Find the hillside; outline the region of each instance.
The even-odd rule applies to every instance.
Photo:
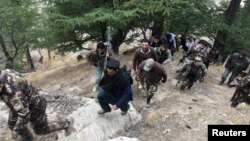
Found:
[[[131,103],[142,117],[142,121],[135,125],[117,133],[112,137],[124,136],[136,138],[142,141],[197,141],[202,141],[207,140],[207,124],[250,124],[250,111],[249,113],[250,107],[243,104],[236,108],[230,108],[230,99],[234,92],[234,88],[230,88],[218,85],[222,73],[224,69],[220,66],[213,65],[209,68],[207,77],[205,78],[205,82],[194,85],[191,90],[181,91],[175,87],[175,72],[178,67],[177,65],[179,57],[175,57],[173,62],[165,66],[168,74],[168,80],[166,84],[161,84],[153,99],[153,103],[149,109],[144,107],[146,99],[143,96],[142,92],[137,89],[137,83],[133,84],[134,99]],[[63,62],[56,55],[53,59],[50,65],[39,65],[38,71],[27,75],[27,79],[31,81],[33,85],[45,91],[49,92],[52,96],[59,95],[63,99],[66,95],[74,100],[66,104],[58,102],[63,105],[53,104],[49,104],[55,112],[49,112],[54,114],[50,116],[58,116],[69,115],[80,107],[82,103],[79,99],[83,97],[95,98],[96,94],[91,91],[94,82],[95,68],[92,66],[85,60],[78,62],[72,58],[72,54],[66,55]],[[5,122],[8,115],[6,111],[6,107],[1,103],[0,108],[4,116],[0,118],[1,128],[0,134],[2,138],[1,140],[9,140],[4,133],[9,133]],[[130,68],[132,67],[132,60],[133,54],[127,55],[119,55],[119,59]],[[53,140],[53,135],[40,138],[37,140]],[[177,56],[181,56],[181,51],[175,55]]]

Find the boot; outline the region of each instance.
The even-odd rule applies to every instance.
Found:
[[[234,79],[229,79],[227,83],[227,86],[230,86],[230,84],[233,80]]]
[[[111,109],[110,111],[106,111],[102,109],[103,110],[99,110],[98,113],[100,115],[104,115],[106,113],[111,112]]]
[[[222,77],[220,82],[219,85],[223,85],[226,79],[227,78]]]
[[[129,103],[127,106],[127,110],[125,111],[123,111],[121,109],[121,115],[126,115],[130,107]]]

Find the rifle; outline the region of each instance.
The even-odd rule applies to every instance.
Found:
[[[106,43],[107,49],[104,63],[104,71],[106,69],[106,65],[108,57],[110,54],[109,54],[110,52],[113,56],[114,54],[114,53],[112,49],[112,46],[110,42],[111,38],[110,35],[110,31],[111,27],[109,25],[107,28],[107,39]]]
[[[109,33],[110,35],[109,31],[110,33],[110,29],[111,28],[107,27],[107,39],[106,44],[107,48],[106,52],[105,56],[106,54],[104,62],[104,71],[106,68],[106,66],[109,53],[109,49],[111,45],[110,42],[110,37]]]

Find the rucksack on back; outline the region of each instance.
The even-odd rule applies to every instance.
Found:
[[[123,70],[123,77],[127,77],[128,78],[131,85],[133,85],[133,79],[131,75],[131,70],[127,70],[127,68],[125,64],[122,68],[121,66],[121,70]]]

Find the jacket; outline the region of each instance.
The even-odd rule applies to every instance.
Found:
[[[167,73],[163,66],[157,62],[154,62],[154,64],[151,70],[149,71],[148,72],[143,70],[144,65],[146,64],[146,60],[144,61],[139,65],[138,70],[138,75],[140,76],[141,73],[143,73],[146,80],[146,83],[154,85],[155,84],[157,84],[162,80],[166,81],[167,79]]]
[[[157,61],[157,57],[154,49],[150,47],[149,47],[147,52],[146,53],[142,51],[142,48],[137,49],[134,56],[133,61],[133,70],[137,70],[137,68],[140,64],[141,62],[148,59],[148,58],[152,58],[156,61]]]
[[[240,57],[239,53],[234,53],[234,54],[230,56],[230,57],[226,63],[225,68],[229,69],[229,70],[238,72],[239,73],[244,70],[246,70],[249,64],[249,62],[246,57],[240,58],[239,55]]]
[[[119,69],[117,73],[113,76],[109,76],[107,73],[107,71],[104,72],[104,75],[99,84],[100,87],[104,90],[105,94],[110,94],[116,97],[118,100],[116,103],[117,107],[120,107],[126,104],[130,100],[132,100],[133,95],[131,86],[128,75],[124,76],[124,71],[121,69]]]

